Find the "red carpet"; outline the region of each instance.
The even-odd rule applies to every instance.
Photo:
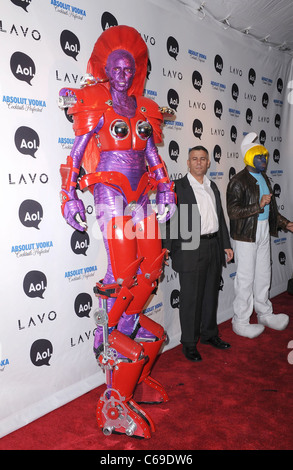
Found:
[[[168,403],[157,405],[143,405],[144,409],[150,414],[156,426],[156,430],[151,439],[144,440],[122,435],[104,436],[96,424],[95,412],[97,400],[103,387],[94,390],[22,428],[0,439],[1,450],[137,450],[147,451],[156,450],[290,450],[293,446],[292,412],[293,408],[293,353],[288,357],[291,350],[288,345],[293,339],[293,296],[285,293],[272,299],[275,313],[285,312],[291,316],[288,328],[280,333],[266,328],[262,335],[252,340],[239,337],[232,332],[230,320],[220,325],[220,336],[231,344],[231,350],[221,351],[206,345],[197,345],[203,359],[199,364],[186,361],[179,346],[162,354],[155,365],[153,376],[162,382],[166,388],[170,398]]]

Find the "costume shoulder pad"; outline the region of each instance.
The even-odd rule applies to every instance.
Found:
[[[110,93],[106,86],[99,84],[95,84],[78,89],[70,88],[64,88],[59,91],[59,108],[68,108],[68,114],[73,116],[74,120],[74,125],[73,127],[76,135],[82,135],[94,129],[105,111],[111,104],[110,102],[111,98]]]

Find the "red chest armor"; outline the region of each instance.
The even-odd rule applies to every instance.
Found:
[[[151,125],[146,120],[139,107],[137,108],[135,116],[132,118],[127,118],[116,113],[112,107],[109,107],[104,113],[104,124],[96,136],[98,147],[100,147],[102,151],[125,150],[145,150],[146,142],[152,133]]]

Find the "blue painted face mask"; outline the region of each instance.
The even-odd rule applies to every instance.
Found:
[[[253,159],[253,165],[255,168],[257,172],[262,172],[266,170],[267,166],[267,155],[260,154],[262,155],[255,155]]]

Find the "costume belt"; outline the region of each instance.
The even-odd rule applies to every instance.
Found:
[[[146,172],[142,176],[135,191],[133,190],[127,176],[119,172],[113,171],[98,171],[100,172],[86,174],[80,179],[79,183],[79,187],[81,190],[99,183],[102,183],[106,185],[114,188],[122,193],[126,196],[128,202],[134,201],[138,200],[140,196],[147,194],[151,190],[155,190],[158,182],[152,177],[152,175]]]

